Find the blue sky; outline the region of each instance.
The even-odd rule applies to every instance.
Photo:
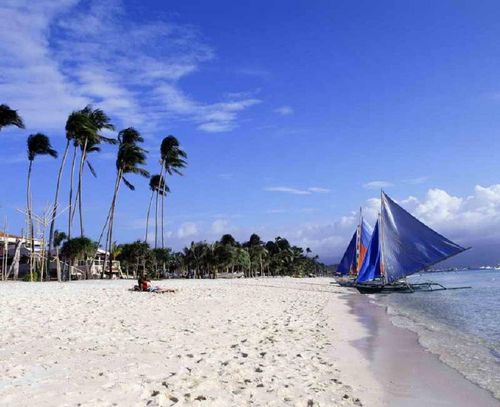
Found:
[[[485,240],[496,245],[500,239],[500,186],[497,153],[500,149],[500,42],[500,4],[489,0],[476,4],[464,1],[417,2],[383,1],[255,1],[251,2],[217,1],[47,1],[4,0],[0,6],[0,101],[18,109],[28,125],[25,131],[7,129],[0,133],[0,169],[8,174],[0,201],[0,220],[8,219],[9,232],[20,233],[24,218],[15,210],[24,206],[26,167],[25,141],[30,133],[41,131],[50,136],[58,151],[64,147],[64,123],[69,113],[90,103],[107,111],[119,129],[133,125],[144,134],[150,154],[147,168],[156,173],[159,141],[168,134],[175,134],[190,157],[184,177],[170,180],[172,192],[167,201],[168,243],[177,249],[192,240],[212,240],[227,232],[243,240],[256,230],[265,239],[280,235],[311,249],[330,262],[340,256],[354,227],[358,208],[363,205],[367,218],[374,220],[380,186],[425,222],[465,245]],[[98,173],[97,180],[86,174],[84,197],[88,233],[97,236],[110,202],[114,173],[113,148],[91,158]],[[142,238],[149,193],[145,182],[135,177],[136,192],[120,191],[116,231],[119,242]],[[52,198],[58,161],[42,158],[35,163],[34,198],[39,212]],[[67,190],[63,188],[61,205],[67,201]]]

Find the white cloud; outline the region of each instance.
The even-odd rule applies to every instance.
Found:
[[[281,214],[289,212],[289,211],[285,209],[281,209],[277,208],[278,209],[269,209],[265,211],[265,213],[270,214]]]
[[[276,192],[292,194],[297,195],[310,195],[311,191],[300,189],[288,187],[280,186],[276,187],[268,187],[264,189],[265,191],[272,192]]]
[[[103,2],[82,0],[39,0],[35,3],[24,0],[2,2],[0,6],[0,18],[3,22],[0,28],[0,68],[1,72],[0,91],[3,101],[21,112],[29,128],[62,129],[68,113],[91,102],[102,108],[114,118],[128,125],[140,125],[144,132],[150,130],[162,119],[188,120],[196,124],[201,131],[212,132],[228,131],[237,127],[238,115],[260,101],[256,99],[234,95],[229,99],[211,103],[199,102],[180,89],[179,80],[192,73],[214,57],[214,53],[194,27],[157,20],[140,23],[128,13],[120,1]]]
[[[377,181],[373,181],[363,184],[363,187],[366,189],[379,189],[386,188],[394,186],[394,184],[390,182],[386,181],[376,180]]]
[[[274,112],[279,114],[283,116],[293,115],[294,111],[292,107],[285,105],[286,106],[281,106],[275,109]]]
[[[310,190],[308,191],[315,193],[327,193],[331,192],[331,190],[326,188],[320,187],[311,187],[307,189]]]
[[[429,190],[423,198],[411,196],[398,201],[400,205],[430,227],[449,238],[463,245],[474,245],[474,242],[481,241],[495,242],[500,245],[500,184],[488,186],[475,185],[472,195],[463,196],[455,196],[442,189],[434,188]],[[287,231],[280,231],[284,236],[288,236],[298,244],[311,247],[322,256],[332,258],[341,256],[353,232],[357,221],[358,214],[356,211],[351,214],[328,224],[307,224],[291,227]],[[363,216],[373,225],[377,218],[380,208],[380,198],[370,198],[363,206]]]
[[[329,189],[320,187],[311,187],[306,189],[302,189],[290,187],[282,186],[277,186],[275,187],[268,187],[264,188],[265,191],[272,192],[276,192],[292,194],[297,195],[310,195],[313,193],[329,193],[330,191]]]
[[[217,234],[222,234],[228,231],[229,229],[229,221],[225,219],[217,219],[212,223],[211,228],[212,233]]]
[[[410,197],[402,203],[406,208],[425,223],[449,237],[466,241],[478,239],[500,239],[500,184],[484,187],[476,184],[472,195],[462,197],[450,195],[447,191],[435,188],[428,191],[424,199],[418,199],[414,197]]]
[[[424,183],[429,180],[429,177],[427,176],[422,176],[420,177],[412,178],[405,180],[406,183],[415,185]]]
[[[183,238],[190,237],[198,235],[198,228],[196,224],[192,222],[185,222],[179,227],[177,232],[177,236],[182,239]]]
[[[488,186],[476,185],[470,195],[455,196],[444,190],[436,188],[431,189],[422,197],[410,196],[396,201],[405,209],[438,232],[462,245],[476,247],[479,240],[500,244],[500,184]],[[186,239],[196,235],[198,239],[212,240],[224,233],[231,233],[240,240],[246,240],[251,233],[256,232],[265,240],[280,236],[286,237],[291,243],[304,247],[309,247],[327,261],[337,261],[343,253],[355,229],[359,214],[358,210],[353,208],[352,212],[328,221],[300,223],[291,222],[281,226],[272,226],[268,223],[264,226],[240,227],[229,220],[229,215],[219,214],[217,219],[209,224],[189,222],[183,223],[172,238],[179,247],[186,244]],[[380,210],[380,198],[372,198],[363,203],[363,217],[373,226]],[[266,210],[267,214],[298,214],[315,210],[307,208],[278,208]]]

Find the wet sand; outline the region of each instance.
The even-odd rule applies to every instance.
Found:
[[[346,298],[351,309],[351,315],[356,318],[367,328],[369,335],[352,342],[356,348],[360,350],[369,362],[370,371],[374,374],[383,389],[384,398],[381,405],[403,407],[430,406],[445,406],[466,407],[473,406],[496,407],[500,406],[500,401],[494,398],[490,393],[469,381],[458,372],[440,361],[437,356],[427,351],[419,344],[416,333],[406,329],[397,327],[392,324],[384,308],[370,303],[368,296],[362,296],[353,291]]]

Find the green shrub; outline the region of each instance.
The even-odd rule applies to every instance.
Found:
[[[35,271],[32,273],[33,277],[33,281],[39,281],[39,276],[38,272]],[[30,273],[29,273],[25,275],[22,280],[26,282],[31,282]]]

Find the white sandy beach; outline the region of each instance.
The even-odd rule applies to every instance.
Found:
[[[1,283],[0,289],[0,406],[143,406],[199,405],[216,406],[296,406],[391,405],[393,398],[384,381],[398,381],[393,369],[378,378],[371,359],[365,354],[368,331],[365,325],[350,313],[347,290],[330,284],[330,279],[300,279],[282,278],[242,280],[166,280],[162,285],[180,289],[176,294],[158,294],[129,292],[132,281],[86,281],[67,283]],[[419,405],[408,376],[397,391],[407,395],[406,399],[415,402],[400,405]],[[497,403],[485,393],[484,400]]]

